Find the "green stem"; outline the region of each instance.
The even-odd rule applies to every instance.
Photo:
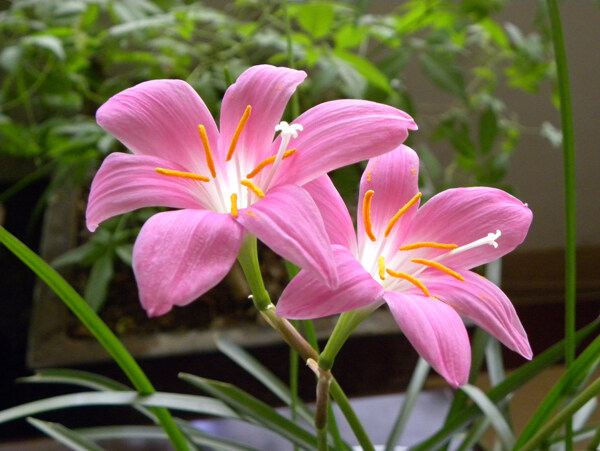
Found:
[[[328,340],[324,349],[319,358],[319,367],[323,369],[331,369],[333,366],[335,358],[348,338],[358,325],[372,313],[372,310],[362,309],[341,314],[335,326],[333,331]]]
[[[331,395],[339,407],[347,421],[363,451],[376,451],[361,423],[353,409],[348,399],[340,386],[335,379],[332,379],[330,387],[330,391]]]
[[[82,297],[69,285],[65,279],[36,254],[0,225],[0,241],[54,291],[57,295],[90,331],[96,339],[106,350],[123,371],[140,394],[149,395],[155,392],[153,385],[125,347],[108,327],[88,305]],[[151,408],[176,450],[189,450],[188,445],[182,433],[175,423],[168,410],[163,408]]]
[[[575,359],[575,338],[576,288],[576,204],[575,181],[575,155],[573,118],[571,102],[567,60],[559,8],[557,0],[547,0],[557,73],[560,102],[560,108],[563,139],[563,153],[565,200],[565,343],[565,363],[568,368]],[[571,421],[567,421],[565,444],[567,450],[571,450],[573,446],[573,437]]]

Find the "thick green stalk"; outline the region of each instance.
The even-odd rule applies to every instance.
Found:
[[[557,72],[560,106],[562,133],[565,198],[565,332],[565,359],[568,368],[575,359],[575,338],[576,286],[576,212],[574,131],[567,60],[564,40],[559,9],[557,0],[547,0],[548,10]],[[566,450],[572,450],[572,436],[571,423],[567,421],[567,427],[565,440]]]
[[[147,395],[154,393],[155,389],[143,371],[120,341],[108,327],[88,305],[82,297],[67,283],[65,279],[36,254],[0,225],[0,241],[47,284],[88,329],[111,356],[124,372],[140,394]],[[175,423],[168,410],[163,408],[151,408],[164,429],[176,450],[189,450],[188,446],[183,435]]]
[[[574,360],[575,352],[574,342],[575,320],[576,280],[576,224],[575,167],[574,133],[567,63],[560,16],[558,9],[557,0],[548,0],[548,4],[558,79],[558,84],[560,99],[560,106],[563,140],[563,149],[565,192],[566,246],[565,289],[566,311],[565,321],[566,325],[566,359],[568,365]]]
[[[330,391],[331,395],[338,405],[352,430],[357,440],[363,451],[376,451],[361,423],[353,409],[348,399],[340,386],[335,379],[332,379],[330,387]]]

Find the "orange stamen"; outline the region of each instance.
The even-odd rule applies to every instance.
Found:
[[[257,186],[252,182],[248,180],[241,180],[240,184],[246,187],[260,198],[266,197],[263,191]]]
[[[379,277],[383,280],[385,280],[385,260],[383,256],[380,256],[378,259],[378,267]]]
[[[230,195],[231,203],[231,213],[234,218],[237,218],[238,216],[237,199],[237,195],[238,194],[234,193]]]
[[[239,138],[249,118],[252,106],[248,105],[245,110],[240,120],[232,138],[226,158],[226,161],[229,161],[231,159],[236,147]]]
[[[429,292],[425,285],[418,279],[406,273],[400,272],[396,272],[387,268],[386,271],[390,276],[406,280],[414,285],[422,291],[426,296],[430,296]]]
[[[245,176],[249,179],[254,177],[267,166],[274,163],[276,158],[276,155],[267,158],[261,162],[249,173]],[[287,158],[292,155],[297,151],[293,148],[284,152],[282,159]]]
[[[422,195],[421,193],[417,193],[414,197],[405,204],[392,218],[389,222],[385,231],[384,236],[387,237],[391,231],[391,230],[396,223],[405,212],[419,201]]]
[[[199,125],[198,127],[205,154],[206,162],[213,179],[216,177],[216,173],[214,163],[211,152],[208,139],[204,125]]]
[[[437,269],[461,281],[465,281],[465,278],[463,276],[447,267],[437,262],[429,260],[418,258],[414,258],[416,259],[411,259],[411,262],[424,265],[430,267]]]
[[[405,251],[423,248],[448,249],[450,250],[459,247],[455,244],[448,244],[433,242],[418,242],[402,246],[398,249],[401,251]]]
[[[372,231],[372,226],[371,222],[370,213],[371,200],[374,194],[374,190],[368,190],[365,194],[363,204],[363,216],[364,228],[367,235],[371,241],[375,242],[376,238]]]
[[[205,182],[209,182],[210,180],[209,178],[201,175],[188,172],[179,171],[161,168],[155,168],[156,172],[162,175],[189,179],[201,181]]]

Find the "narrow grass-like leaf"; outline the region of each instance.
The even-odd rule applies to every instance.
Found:
[[[103,451],[103,448],[76,432],[67,428],[61,424],[43,421],[33,418],[27,418],[28,423],[55,440],[72,450],[77,451]]]
[[[386,451],[393,451],[400,438],[415,405],[418,397],[421,392],[430,370],[430,366],[424,359],[420,358],[413,372],[409,385],[405,394],[405,398],[400,411],[389,436],[386,447]]]
[[[531,451],[539,449],[540,445],[546,441],[552,434],[566,422],[570,420],[575,413],[580,409],[591,399],[600,393],[600,378],[598,378],[588,387],[578,395],[564,408],[553,417],[545,423],[538,429],[533,437],[522,446],[515,446],[514,450],[527,451]],[[565,439],[568,440],[570,436]]]
[[[499,438],[505,450],[512,450],[515,442],[515,438],[507,422],[502,413],[494,403],[486,395],[483,391],[474,385],[467,384],[459,388],[463,391],[473,400],[490,421],[496,431]]]
[[[209,397],[159,392],[149,395],[143,396],[136,392],[130,391],[105,391],[101,392],[84,392],[64,395],[48,398],[27,403],[0,411],[0,424],[20,418],[36,415],[43,412],[59,410],[68,408],[88,406],[133,405],[140,405],[148,407],[163,407],[206,415],[210,415],[218,417],[239,419],[237,413],[220,401]]]
[[[69,369],[54,369],[53,368],[37,370],[34,375],[17,379],[17,382],[28,383],[50,383],[76,385],[97,390],[119,390],[130,391],[131,387],[104,376],[98,374],[85,371]]]
[[[585,377],[589,369],[596,364],[600,358],[600,337],[597,337],[581,354],[548,393],[523,431],[517,442],[517,446],[522,445],[533,437],[542,426],[547,422],[551,415],[560,405],[564,400],[572,394],[572,389],[580,384],[581,380]]]
[[[158,441],[167,439],[166,435],[161,428],[152,426],[106,426],[102,427],[84,428],[76,430],[77,432],[87,438],[100,441],[105,440],[120,439],[129,440],[133,439],[154,440]],[[186,423],[185,431],[196,445],[208,447],[210,449],[222,451],[260,451],[255,448],[240,444],[233,441],[210,435]]]
[[[179,375],[181,379],[221,400],[236,411],[245,421],[260,425],[270,430],[287,439],[292,443],[305,448],[315,448],[317,443],[316,437],[286,418],[281,415],[268,405],[236,387],[230,384],[224,383],[203,378],[189,374],[182,374]]]
[[[46,283],[88,329],[111,356],[128,377],[138,392],[142,394],[149,394],[155,392],[154,387],[131,355],[111,330],[87,304],[84,300],[52,267],[4,228],[0,225],[0,242],[4,245],[35,273],[38,277]],[[169,412],[163,409],[155,409],[154,413],[167,433],[176,450],[187,450],[188,446],[185,439],[176,426]]]
[[[543,371],[562,359],[564,353],[565,341],[563,340],[539,355],[533,360],[523,365],[506,378],[500,385],[491,389],[487,394],[491,401],[497,403],[533,379]],[[475,405],[457,411],[449,418],[441,429],[426,440],[415,446],[413,450],[424,451],[429,451],[437,449],[449,440],[451,436],[464,427],[479,414],[479,410]],[[600,327],[600,319],[596,319],[576,333],[576,343],[579,344],[597,332]]]
[[[216,340],[217,348],[253,376],[259,381],[283,402],[288,406],[292,406],[292,395],[289,388],[270,371],[243,349],[224,337],[218,337]],[[298,402],[296,405],[297,412],[310,424],[312,423],[313,415],[305,404]]]

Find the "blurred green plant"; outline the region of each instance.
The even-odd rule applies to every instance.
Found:
[[[301,112],[323,101],[342,97],[365,98],[399,107],[414,115],[422,130],[412,136],[409,144],[419,152],[422,161],[421,184],[426,197],[452,186],[485,185],[511,190],[505,181],[511,154],[516,150],[523,127],[501,98],[508,88],[531,93],[554,75],[548,31],[537,21],[539,32],[526,34],[513,24],[500,22],[499,15],[508,2],[504,0],[466,0],[455,2],[436,0],[408,0],[390,11],[368,1],[290,1],[286,15],[279,0],[239,0],[222,4],[171,0],[22,0],[0,12],[0,154],[30,159],[45,173],[57,173],[49,190],[62,183],[86,187],[95,168],[106,154],[124,148],[95,124],[94,113],[110,96],[139,82],[159,78],[181,78],[193,85],[216,116],[224,89],[248,66],[263,63],[287,65],[291,59],[296,67],[311,72],[311,77],[302,87],[297,101]],[[349,167],[333,173],[334,181],[346,198],[353,198],[362,167]],[[96,260],[92,267],[109,281],[111,257]],[[557,144],[561,134],[549,124],[539,124],[540,132]],[[112,244],[97,237],[93,245],[107,247],[93,255],[114,255]],[[17,183],[17,187],[0,194],[0,200],[13,194],[26,183]],[[405,81],[414,78],[419,73],[419,93]],[[89,264],[90,256],[80,252],[69,257],[79,256]]]

